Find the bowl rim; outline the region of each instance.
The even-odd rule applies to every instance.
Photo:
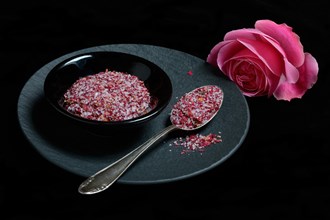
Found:
[[[43,87],[44,91],[44,95],[48,102],[59,112],[65,116],[74,120],[74,121],[92,125],[113,126],[121,126],[133,124],[139,124],[148,121],[159,114],[169,103],[171,99],[173,92],[173,86],[170,78],[168,75],[160,66],[149,60],[140,56],[124,52],[112,51],[94,51],[92,52],[87,52],[69,57],[63,60],[50,69],[48,73],[45,78]],[[157,69],[161,74],[167,83],[169,93],[162,103],[161,105],[155,105],[157,106],[145,114],[127,120],[115,121],[104,121],[92,120],[81,117],[67,111],[59,104],[57,99],[56,105],[53,101],[49,96],[50,95],[47,88],[49,81],[50,77],[55,74],[57,70],[65,66],[90,56],[88,55],[95,56],[95,55],[99,56],[103,54],[117,54],[123,56],[127,56],[141,62],[145,64],[153,69]],[[93,73],[96,74],[97,72]]]

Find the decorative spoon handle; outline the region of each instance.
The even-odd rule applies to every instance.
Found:
[[[171,125],[164,129],[159,133],[120,159],[99,171],[82,182],[78,189],[81,194],[94,194],[105,190],[121,176],[133,163],[140,156],[155,143],[164,137],[170,132],[178,127]]]

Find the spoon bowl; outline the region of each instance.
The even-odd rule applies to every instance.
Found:
[[[195,89],[181,97],[173,107],[170,116],[171,123],[180,129],[183,130],[189,131],[198,129],[205,125],[215,117],[220,108],[222,104],[223,96],[223,92],[220,87],[212,85],[207,85]]]
[[[172,109],[170,116],[170,120],[172,124],[167,127],[160,132],[132,151],[113,163],[97,172],[81,183],[78,190],[81,194],[94,194],[103,191],[113,184],[142,154],[152,146],[163,138],[169,133],[175,130],[181,130],[190,131],[199,129],[209,123],[219,111],[223,101],[223,92],[220,87],[213,85],[207,85],[205,86],[199,87],[187,93],[179,99]]]

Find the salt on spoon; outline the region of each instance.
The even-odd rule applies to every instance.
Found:
[[[113,184],[142,154],[154,144],[166,136],[169,132],[180,129],[183,130],[190,131],[198,129],[205,125],[214,118],[214,117],[218,112],[222,104],[224,95],[222,89],[215,85],[204,85],[206,86],[199,87],[182,96],[173,107],[170,116],[170,120],[172,124],[165,128],[159,133],[126,155],[115,162],[95,173],[80,184],[78,191],[82,194],[94,194],[103,191]]]

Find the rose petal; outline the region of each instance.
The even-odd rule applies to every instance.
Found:
[[[267,85],[265,75],[263,74],[263,70],[261,69],[250,60],[234,60],[233,58],[233,60],[226,62],[224,68],[228,68],[229,78],[236,83],[236,84],[240,89],[244,95],[249,96],[256,96],[263,95],[267,94]]]
[[[293,29],[285,24],[277,24],[274,22],[270,20],[258,20],[255,24],[255,28],[277,40],[281,46],[283,48],[290,63],[297,67],[301,66],[304,62],[304,54],[303,47],[300,41],[300,39],[298,35],[291,30]]]
[[[306,91],[312,87],[316,82],[317,81],[318,69],[318,64],[316,60],[311,54],[307,53],[305,53],[305,63],[298,69],[300,73],[300,76],[298,81],[294,84],[286,82],[281,83],[275,91],[274,93],[274,97],[278,100],[285,100],[289,101],[292,99],[296,98],[300,98],[304,95]]]
[[[299,70],[300,72],[304,72],[303,76],[305,76],[301,78],[301,83],[308,89],[312,88],[315,83],[317,82],[318,74],[319,69],[318,64],[315,58],[309,53],[305,53],[305,62],[304,66],[300,67]]]
[[[256,40],[270,43],[273,47],[277,49],[282,55],[284,57],[287,55],[277,40],[266,34],[260,31],[261,30],[254,29],[248,28],[250,29],[242,29],[231,31],[226,34],[224,38],[226,40],[230,40],[243,39],[241,38],[247,39]]]
[[[256,95],[257,94],[261,94],[265,95],[266,94],[270,97],[278,86],[279,78],[278,76],[274,75],[256,55],[246,48],[236,54],[232,58],[227,60],[223,64],[222,68],[224,73],[233,81],[238,84],[236,76],[238,73],[242,75],[246,74],[249,75],[249,73],[253,72],[258,75],[255,76],[257,81],[260,82],[258,90],[252,92],[250,91],[248,96]],[[249,71],[246,67],[244,70],[242,63],[249,64]],[[247,88],[240,88],[245,94]],[[260,83],[262,82],[257,80],[262,78],[267,80],[263,80],[264,83]]]
[[[217,66],[217,62],[219,50],[224,46],[230,43],[230,41],[222,41],[218,43],[211,49],[211,50],[208,56],[207,57],[206,61],[212,65]]]
[[[240,43],[238,41],[234,40],[235,41],[226,41],[227,43],[222,45],[219,49],[217,60],[217,64],[222,71],[223,69],[224,62],[225,62],[236,57],[234,56],[241,51],[244,50],[244,46]],[[249,52],[248,50],[248,53],[244,53],[244,56],[247,56]]]
[[[245,39],[239,39],[237,40],[241,43],[258,56],[260,60],[262,60],[265,64],[275,75],[280,76],[283,72],[284,68],[283,63],[283,57],[278,52],[278,51],[268,44],[253,40]]]
[[[297,82],[299,78],[299,74],[300,74],[298,69],[285,58],[284,59],[285,67],[285,71],[284,75],[285,77],[285,81],[289,83],[295,83]]]
[[[224,39],[225,41],[230,40],[234,40],[242,38],[247,39],[253,40],[257,40],[259,37],[259,35],[265,35],[264,33],[259,30],[251,28],[242,28],[244,29],[239,29],[230,31],[225,34]]]

